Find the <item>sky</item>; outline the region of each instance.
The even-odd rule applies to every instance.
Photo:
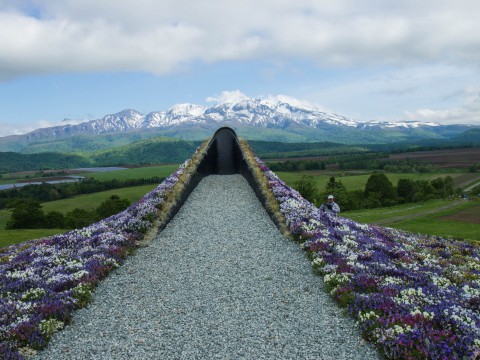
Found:
[[[344,115],[358,121],[401,121],[410,120],[448,124],[480,124],[480,1],[476,0],[254,0],[0,0],[0,136],[24,133],[38,128],[95,119],[127,109],[134,109],[143,113],[166,110],[177,103],[191,103],[209,106],[239,95],[255,98],[282,98],[286,96],[318,105],[322,109]]]

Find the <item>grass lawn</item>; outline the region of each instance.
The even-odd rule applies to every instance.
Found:
[[[430,215],[408,220],[406,220],[390,224],[389,227],[393,227],[415,233],[436,235],[443,237],[451,237],[455,239],[472,240],[478,242],[480,245],[480,224],[464,223],[466,222],[439,219],[439,217],[435,215]]]
[[[421,203],[411,203],[381,208],[359,210],[355,210],[341,213],[343,216],[358,222],[365,223],[373,223],[378,221],[382,221],[402,216],[408,216],[435,210],[439,208],[453,204],[451,200],[434,199]],[[459,206],[466,204],[463,202],[458,202]]]
[[[142,178],[150,178],[155,176],[160,177],[166,177],[173,173],[176,169],[177,171],[179,164],[175,165],[164,165],[144,167],[133,168],[129,169],[106,172],[86,173],[82,174],[82,176],[94,178],[100,180],[110,180],[115,179],[122,180]]]
[[[60,234],[69,231],[64,229],[31,229],[27,230],[0,230],[0,248],[25,241],[35,239],[46,237],[57,234]]]
[[[64,214],[76,208],[91,210],[97,208],[100,204],[102,202],[114,194],[119,196],[121,198],[125,198],[129,199],[131,203],[137,201],[150,191],[159,185],[151,184],[153,185],[144,185],[136,187],[131,187],[111,190],[89,194],[76,196],[72,198],[43,203],[42,206],[45,212],[53,211],[54,210],[62,212]]]
[[[480,241],[480,213],[478,213],[479,204],[478,201],[465,202],[461,201],[454,203],[447,200],[434,200],[419,204],[409,204],[396,206],[388,208],[371,209],[360,211],[345,212],[341,216],[363,223],[374,223],[382,220],[381,226],[386,226],[401,229],[415,233],[430,234],[445,237],[449,237],[470,240]],[[462,221],[460,216],[457,220],[444,218],[447,216],[454,216],[466,212],[476,212],[478,216],[474,216],[477,220],[473,222],[469,221]],[[448,205],[454,205],[453,207],[433,213],[427,213]],[[406,219],[398,219],[403,216]]]

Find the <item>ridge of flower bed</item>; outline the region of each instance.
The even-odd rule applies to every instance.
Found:
[[[430,236],[418,235],[389,228],[365,225],[340,217],[334,217],[322,212],[279,179],[260,159],[256,159],[259,168],[266,176],[291,234],[299,241],[311,260],[314,270],[321,275],[331,294],[340,306],[344,307],[349,314],[355,318],[364,338],[374,343],[388,359],[480,359],[480,248],[466,242]]]
[[[286,236],[290,235],[284,216],[280,209],[279,202],[273,192],[268,179],[264,171],[258,166],[257,159],[254,154],[247,141],[240,138],[238,140],[239,145],[246,163],[248,167],[255,179],[265,200],[265,205],[270,214],[274,216],[281,232]]]
[[[72,310],[83,307],[88,303],[97,284],[113,270],[119,267],[128,254],[132,253],[139,241],[143,239],[148,231],[154,231],[168,220],[169,213],[176,204],[187,183],[196,170],[206,152],[208,140],[197,149],[191,159],[186,160],[179,168],[162,182],[159,186],[122,212],[81,229],[77,229],[63,234],[29,241],[0,249],[0,359],[24,359],[34,355],[37,350],[46,346],[53,333],[63,328],[71,319]]]

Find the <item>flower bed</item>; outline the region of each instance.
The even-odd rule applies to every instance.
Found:
[[[143,239],[146,232],[154,226],[155,222],[164,217],[176,200],[204,154],[205,143],[193,157],[184,163],[155,189],[124,211],[86,227],[59,235],[27,242],[0,249],[0,359],[23,359],[34,354],[36,350],[45,347],[53,333],[61,329],[70,321],[72,311],[87,304],[96,285],[114,269],[120,265],[124,259],[136,246],[137,241]]]
[[[360,224],[341,217],[333,217],[321,212],[298,193],[286,185],[257,158],[258,165],[267,178],[291,233],[308,253],[314,269],[323,279],[333,297],[349,314],[355,318],[364,338],[374,343],[387,358],[396,359],[480,359],[480,252],[478,246],[463,242],[429,236],[417,235],[393,229]]]

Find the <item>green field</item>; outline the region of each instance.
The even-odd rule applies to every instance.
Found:
[[[116,189],[95,193],[76,196],[72,198],[59,200],[45,203],[42,204],[44,211],[47,212],[55,210],[64,213],[64,214],[76,208],[88,210],[92,210],[98,207],[100,203],[107,199],[113,195],[117,195],[121,198],[127,198],[132,203],[138,200],[150,191],[154,189],[157,185],[145,185],[141,186]]]
[[[121,170],[106,172],[84,173],[80,175],[87,177],[91,177],[100,180],[110,180],[114,179],[123,180],[141,178],[149,178],[157,176],[162,178],[168,176],[178,169],[178,164],[174,165],[164,165],[144,167],[132,168]]]
[[[300,172],[275,172],[279,177],[291,187],[294,187],[295,182],[303,175],[312,175],[320,191],[323,191],[331,176],[334,176],[336,181],[340,180],[348,191],[359,190],[363,190],[370,176],[370,173],[364,172],[360,174],[356,173],[340,172],[312,171],[304,171]],[[463,173],[385,173],[394,186],[396,186],[399,179],[424,180],[429,180],[441,177],[451,176],[454,179],[465,174]]]
[[[57,234],[61,234],[69,230],[61,229],[32,229],[30,230],[0,230],[0,248],[22,242],[33,239],[38,239],[46,237]]]
[[[480,213],[478,213],[479,201],[459,201],[453,202],[449,200],[432,200],[424,203],[399,205],[387,208],[360,210],[342,213],[342,216],[361,223],[367,223],[396,228],[416,233],[437,235],[438,236],[478,241],[480,241]],[[458,215],[464,212],[476,214],[476,222],[467,221],[459,216],[457,220],[445,219],[444,217],[450,215]]]

